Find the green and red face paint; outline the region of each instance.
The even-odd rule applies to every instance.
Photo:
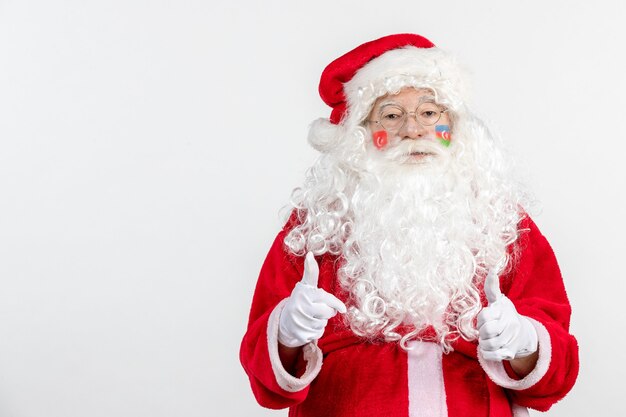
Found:
[[[451,134],[449,125],[436,125],[435,128],[435,132],[437,140],[445,147],[449,147],[451,139]]]

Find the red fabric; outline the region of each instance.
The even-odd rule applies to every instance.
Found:
[[[303,270],[302,260],[298,263],[295,258],[283,251],[283,243],[284,235],[282,231],[277,237],[272,246],[261,270],[252,304],[248,328],[240,349],[240,358],[244,368],[250,379],[253,392],[258,402],[263,406],[276,409],[283,408],[302,402],[307,396],[308,388],[296,393],[289,393],[283,390],[277,383],[269,361],[269,357],[267,337],[267,328],[269,316],[274,307],[283,299],[289,296],[296,283],[300,280]]]
[[[501,286],[505,294],[512,300],[520,314],[533,318],[543,324],[549,332],[552,346],[552,356],[550,366],[545,376],[535,385],[525,390],[509,392],[512,400],[521,405],[542,411],[548,410],[552,404],[565,396],[573,386],[577,377],[579,368],[577,342],[568,332],[570,323],[571,309],[566,293],[557,260],[548,242],[531,219],[527,219],[522,226],[528,231],[521,236],[519,244],[518,264],[513,274],[501,276]]]
[[[351,80],[357,71],[371,60],[390,50],[401,48],[407,46],[413,46],[421,48],[430,48],[434,46],[432,42],[422,36],[414,34],[393,34],[363,44],[336,59],[327,66],[322,74],[319,86],[319,93],[324,102],[332,108],[330,120],[333,124],[338,124],[344,115],[346,108],[346,100],[343,89],[343,84]]]
[[[248,329],[241,346],[240,359],[249,377],[253,392],[260,405],[270,408],[290,408],[289,417],[351,416],[368,417],[395,416],[408,417],[407,354],[394,343],[369,343],[357,337],[343,324],[339,315],[331,320],[318,344],[324,355],[322,369],[311,385],[299,392],[292,393],[282,390],[276,382],[269,360],[266,329],[269,314],[279,302],[290,294],[292,289],[301,278],[303,269],[303,259],[284,252],[283,241],[289,225],[277,237],[262,268],[253,300]],[[548,372],[539,382],[526,390],[515,391],[502,388],[490,380],[477,361],[477,343],[460,340],[454,343],[454,352],[443,356],[442,364],[449,416],[488,416],[511,417],[511,402],[540,410],[546,410],[568,392],[574,384],[578,370],[578,354],[576,340],[568,333],[570,308],[556,260],[548,243],[531,219],[525,219],[520,226],[525,229],[516,245],[516,268],[509,274],[501,277],[501,289],[514,303],[520,312],[542,323],[549,332],[552,345],[552,356]],[[319,286],[345,300],[347,296],[340,290],[336,275],[337,257],[325,255],[318,259],[320,266]]]

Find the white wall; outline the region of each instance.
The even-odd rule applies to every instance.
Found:
[[[280,223],[278,212],[317,155],[306,143],[307,126],[313,119],[330,114],[317,95],[317,81],[325,64],[360,43],[389,33],[415,32],[456,53],[475,75],[475,108],[492,123],[528,169],[529,181],[544,209],[536,219],[558,255],[574,310],[572,328],[581,346],[581,373],[574,391],[547,414],[554,416],[616,415],[623,384],[616,379],[626,371],[619,349],[624,345],[623,273],[620,267],[624,246],[624,144],[625,82],[623,2],[522,1],[392,1],[238,2],[139,0],[78,1],[0,1],[0,416],[196,416],[218,415],[232,416],[284,416],[287,412],[263,410],[255,403],[237,355],[258,270]]]

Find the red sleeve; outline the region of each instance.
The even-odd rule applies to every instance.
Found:
[[[293,256],[284,250],[284,241],[286,230],[282,230],[276,238],[267,256],[260,272],[252,303],[247,330],[242,342],[240,350],[240,360],[249,378],[253,392],[259,404],[265,407],[276,409],[288,407],[303,401],[308,392],[308,386],[297,392],[289,392],[282,389],[278,384],[270,362],[267,331],[270,314],[281,301],[289,296],[296,283],[301,279],[303,267],[302,258]]]
[[[519,313],[535,320],[545,327],[549,336],[551,351],[548,370],[542,378],[530,387],[522,390],[511,390],[510,394],[514,402],[520,405],[543,411],[547,410],[571,390],[577,377],[579,366],[577,341],[569,332],[571,309],[566,293],[562,277],[554,254],[548,242],[531,219],[527,218],[522,221],[520,230],[522,230],[516,252],[516,264],[511,275],[503,277],[502,282],[503,291],[514,303]]]

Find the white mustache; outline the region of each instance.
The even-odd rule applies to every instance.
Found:
[[[438,144],[434,136],[428,136],[423,138],[415,140],[404,140],[399,143],[385,152],[385,156],[390,159],[394,159],[403,157],[407,157],[414,153],[420,153],[431,154],[436,156],[442,154],[442,148],[440,144]]]

